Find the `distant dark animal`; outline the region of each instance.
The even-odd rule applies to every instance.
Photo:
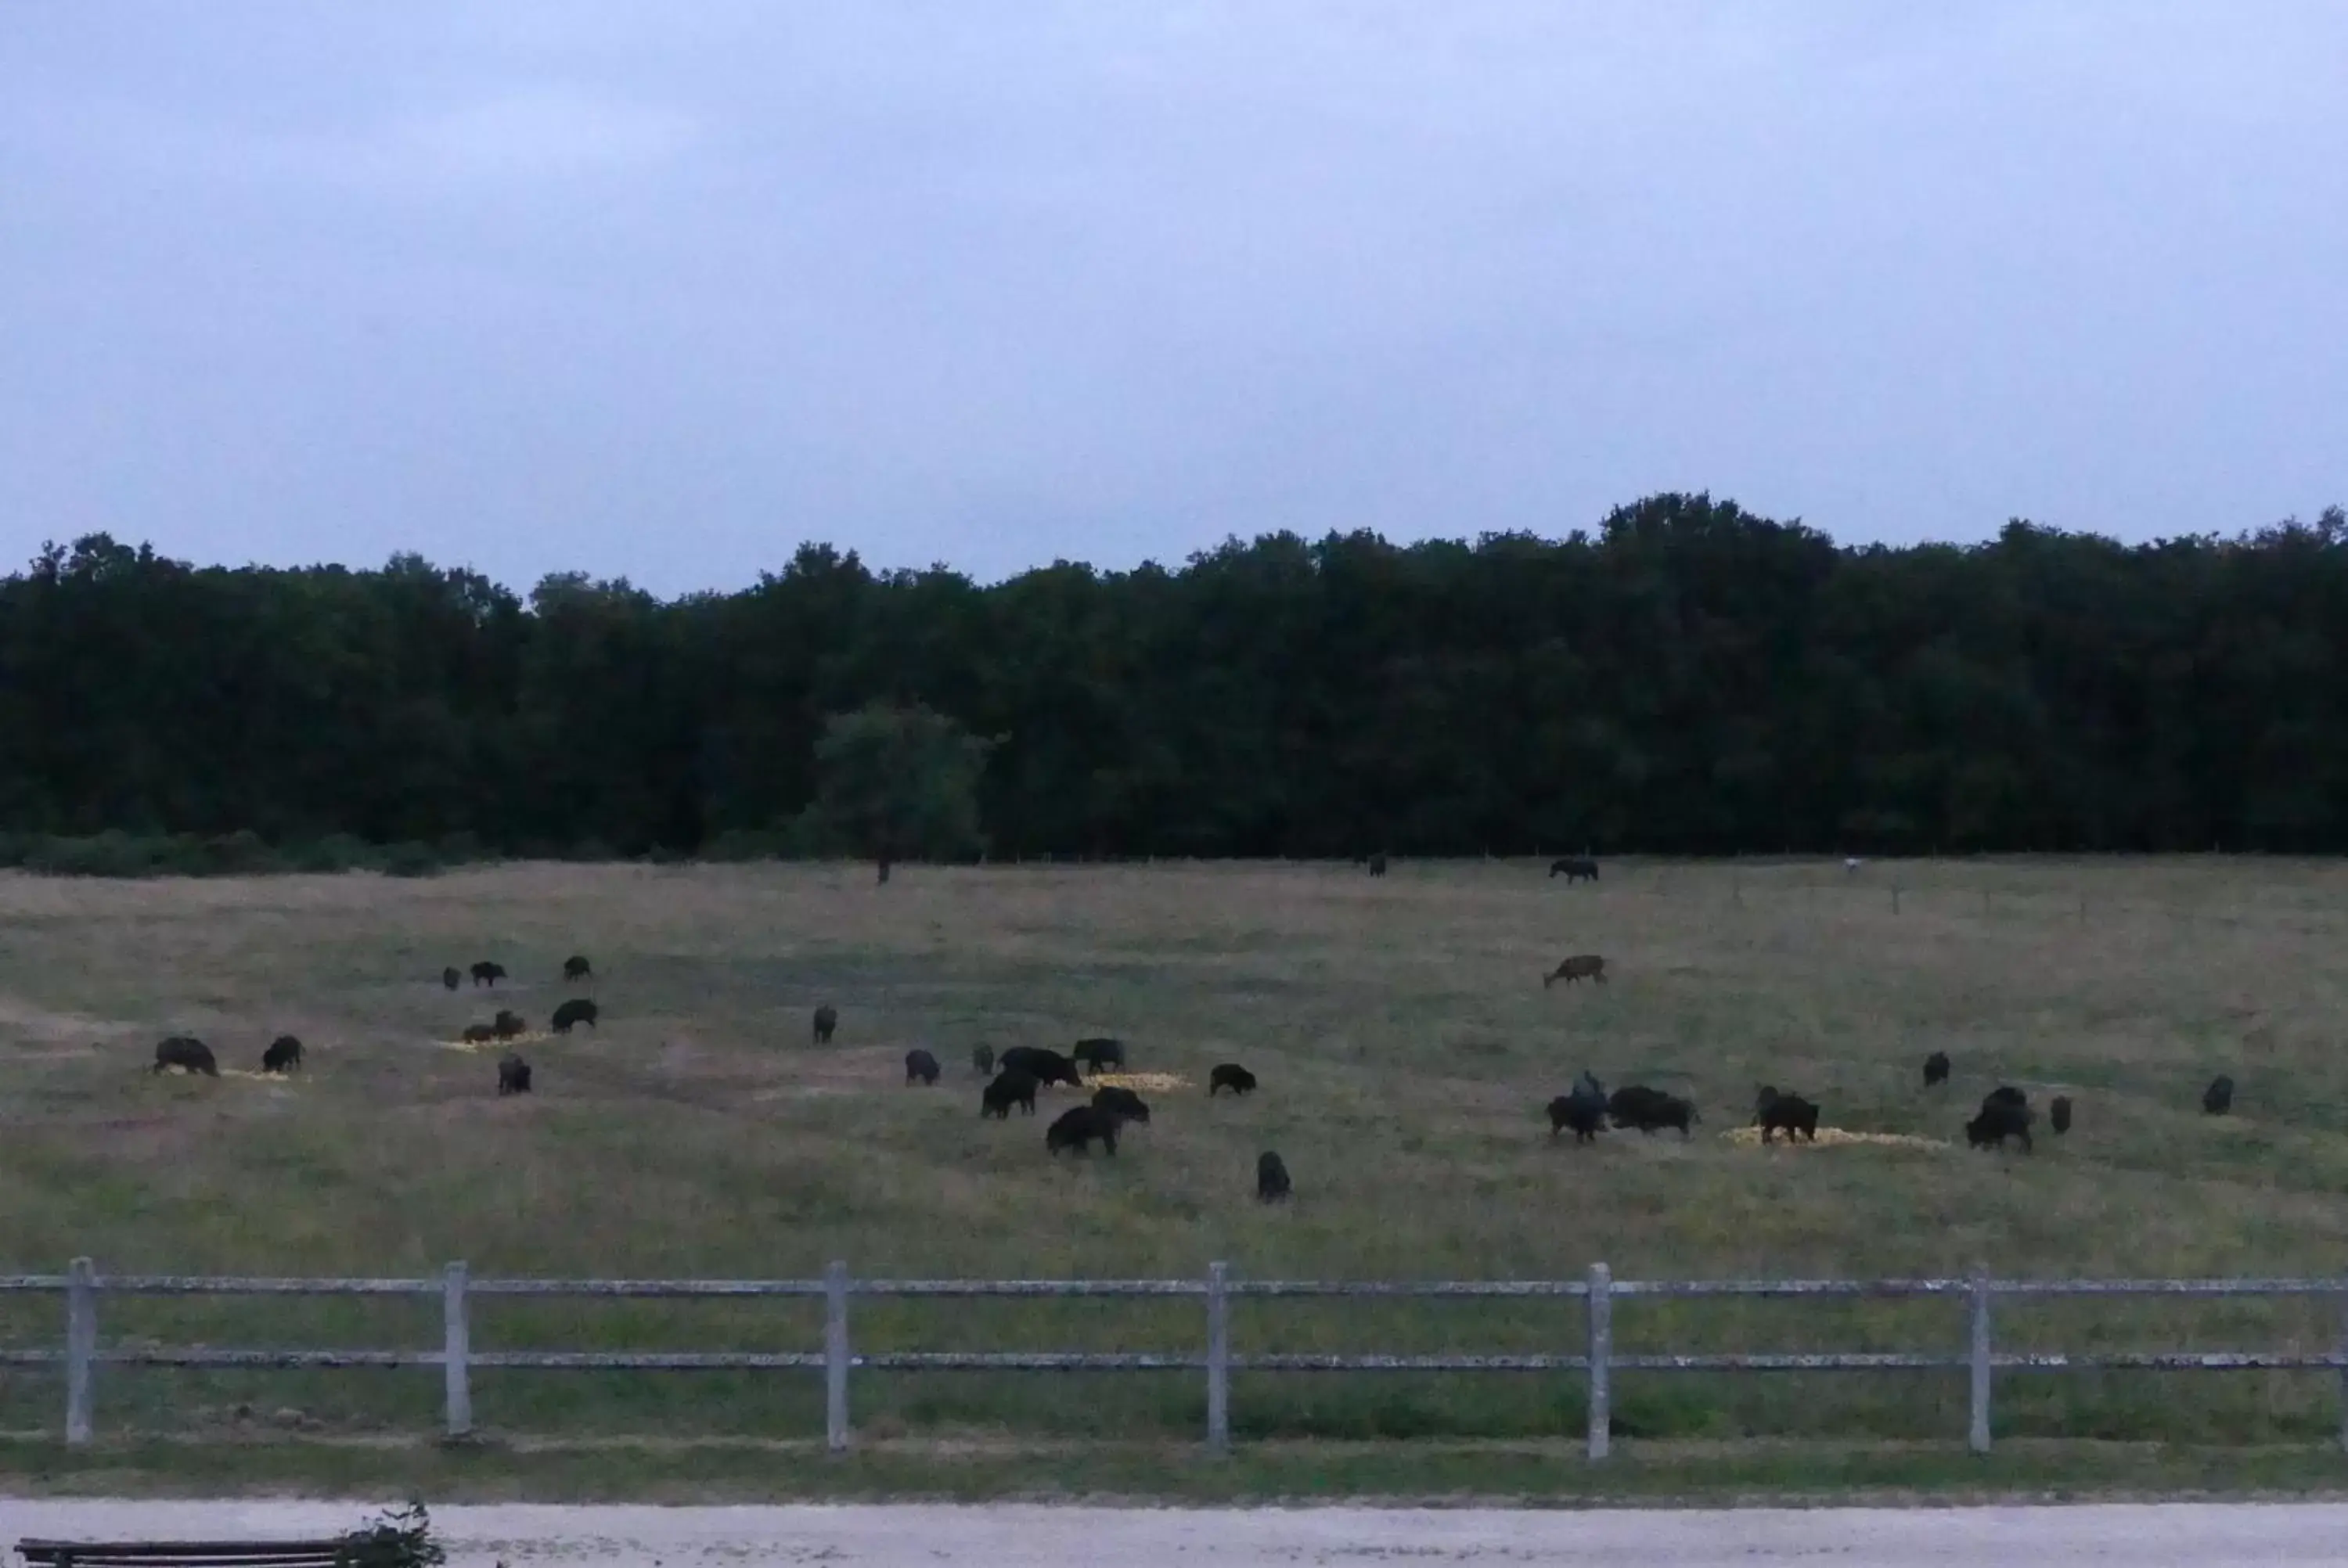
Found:
[[[2201,1101],[2205,1114],[2222,1115],[2230,1112],[2235,1086],[2230,1076],[2221,1074],[2213,1080],[2205,1091]]]
[[[1126,1120],[1147,1124],[1150,1120],[1149,1107],[1132,1089],[1115,1086],[1104,1086],[1096,1091],[1092,1102],[1095,1106]]]
[[[2050,1127],[2058,1135],[2066,1133],[2072,1124],[2073,1115],[2073,1103],[2069,1096],[2056,1096],[2050,1102]]]
[[[1552,1128],[1553,1137],[1569,1126],[1575,1132],[1577,1143],[1591,1142],[1604,1126],[1609,1100],[1600,1081],[1585,1070],[1569,1093],[1553,1098],[1547,1108]]]
[[[1819,1108],[1798,1094],[1782,1093],[1772,1085],[1760,1086],[1756,1095],[1755,1123],[1761,1128],[1763,1143],[1770,1143],[1775,1132],[1783,1131],[1790,1143],[1797,1137],[1815,1143]]]
[[[1240,1064],[1227,1062],[1216,1065],[1210,1071],[1210,1098],[1220,1090],[1229,1089],[1237,1096],[1255,1091],[1258,1081],[1253,1073]]]
[[[160,1073],[170,1068],[179,1068],[190,1072],[218,1077],[219,1071],[213,1053],[203,1042],[191,1037],[174,1037],[164,1039],[156,1046],[153,1072]]]
[[[1923,1081],[1927,1087],[1945,1083],[1950,1077],[1951,1062],[1946,1051],[1934,1050],[1925,1059],[1923,1066]]]
[[[1268,1203],[1286,1200],[1292,1195],[1292,1186],[1290,1175],[1281,1157],[1276,1152],[1267,1151],[1260,1154],[1257,1168],[1257,1195],[1260,1201]]]
[[[1604,958],[1597,955],[1577,955],[1565,958],[1558,967],[1544,977],[1543,984],[1545,989],[1560,979],[1571,984],[1586,978],[1599,983],[1606,982]]]
[[[565,960],[562,967],[562,979],[567,982],[573,982],[591,978],[592,973],[591,962],[584,955],[573,955]]]
[[[1616,1091],[1608,1100],[1608,1116],[1616,1128],[1632,1127],[1647,1135],[1663,1127],[1674,1127],[1685,1137],[1691,1135],[1691,1124],[1701,1118],[1689,1100],[1648,1086],[1632,1085]]]
[[[977,1071],[983,1075],[993,1073],[996,1056],[991,1044],[982,1043],[973,1048],[972,1054],[972,1061]]]
[[[924,1049],[916,1048],[908,1051],[905,1057],[906,1083],[909,1087],[917,1081],[925,1085],[934,1085],[940,1075],[939,1062],[932,1052]]]
[[[567,1034],[574,1025],[582,1023],[592,1028],[597,1025],[599,1009],[593,1000],[583,999],[573,999],[563,1003],[555,1009],[550,1020],[550,1028],[557,1034]]]
[[[1090,1142],[1099,1140],[1107,1154],[1115,1155],[1120,1118],[1094,1105],[1086,1104],[1071,1108],[1060,1115],[1046,1131],[1046,1147],[1049,1153],[1056,1155],[1066,1149],[1086,1154]]]
[[[985,1086],[982,1093],[982,1117],[991,1115],[1006,1121],[1012,1105],[1018,1105],[1031,1116],[1035,1111],[1037,1084],[1033,1076],[1024,1071],[1006,1068]]]
[[[1384,876],[1387,871],[1387,856],[1382,853],[1371,856],[1367,862],[1368,873],[1373,876]]]
[[[486,985],[493,987],[499,979],[506,978],[507,972],[503,967],[494,962],[484,960],[472,965],[470,970],[471,979],[476,986]]]
[[[441,976],[445,989],[453,991],[458,988],[462,977],[460,971],[452,966],[444,968]]]
[[[499,1095],[531,1092],[531,1069],[529,1063],[518,1054],[510,1051],[501,1057],[498,1065],[498,1091]]]
[[[499,1009],[493,1020],[492,1028],[495,1038],[500,1040],[511,1040],[528,1032],[527,1022],[520,1016],[506,1009]]]
[[[1970,1147],[2003,1146],[2008,1137],[2017,1137],[2026,1153],[2033,1148],[2030,1128],[2034,1114],[2017,1091],[2001,1089],[1985,1097],[1977,1116],[1966,1123],[1965,1131]]]
[[[1584,857],[1567,857],[1555,860],[1550,868],[1550,877],[1565,875],[1570,884],[1581,879],[1598,880],[1599,869],[1596,861]]]
[[[466,1026],[462,1031],[461,1038],[466,1043],[486,1043],[498,1038],[495,1025],[477,1023]]]
[[[1088,1038],[1076,1041],[1069,1053],[1072,1059],[1086,1070],[1097,1073],[1113,1068],[1122,1069],[1126,1061],[1124,1048],[1120,1040],[1107,1038]]]
[[[998,1066],[1004,1071],[1017,1070],[1034,1078],[1039,1085],[1063,1084],[1079,1089],[1084,1086],[1081,1074],[1075,1061],[1058,1051],[1041,1047],[1015,1046],[1004,1050],[997,1059]]]
[[[1554,1137],[1570,1126],[1575,1132],[1577,1143],[1592,1141],[1604,1125],[1605,1107],[1603,1100],[1593,1105],[1570,1094],[1554,1097],[1546,1107]]]
[[[829,1044],[832,1039],[838,1024],[838,1010],[829,1003],[818,1007],[813,1013],[812,1025],[813,1041],[817,1044]]]
[[[277,1038],[265,1049],[262,1061],[262,1071],[268,1073],[284,1073],[299,1070],[303,1064],[304,1050],[302,1043],[295,1036],[284,1035]]]

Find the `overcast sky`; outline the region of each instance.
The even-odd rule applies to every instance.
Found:
[[[550,569],[625,576],[664,593],[742,585],[817,538],[890,566],[946,562],[989,580],[1060,556],[1118,568],[1271,529],[1565,533],[1644,493],[1701,488],[1849,540],[1985,538],[2011,516],[2130,538],[2255,526],[2348,498],[2348,5],[2336,0],[1821,1],[1125,0],[8,0],[0,9],[0,564],[98,528],[200,561],[376,565],[407,548],[526,588]]]

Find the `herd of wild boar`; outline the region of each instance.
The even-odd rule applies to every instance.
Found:
[[[980,1095],[980,1116],[1007,1120],[1014,1107],[1034,1115],[1038,1090],[1054,1084],[1084,1090],[1086,1071],[1097,1077],[1124,1071],[1128,1060],[1124,1041],[1096,1036],[1077,1040],[1067,1053],[1038,1046],[974,1047],[970,1061],[985,1081]],[[1685,1138],[1701,1117],[1690,1099],[1636,1083],[1608,1092],[1595,1075],[1584,1070],[1570,1090],[1546,1105],[1552,1138],[1570,1128],[1577,1143],[1591,1143],[1607,1127],[1648,1132],[1674,1128]],[[1130,1086],[1100,1082],[1088,1100],[1061,1113],[1045,1131],[1046,1153],[1086,1154],[1095,1142],[1113,1156],[1123,1127],[1150,1122],[1150,1108]],[[2001,1083],[1987,1094],[1963,1131],[1973,1148],[2003,1147],[2010,1138],[2030,1152],[2035,1112],[2023,1090]],[[1804,1096],[1764,1084],[1757,1089],[1752,1120],[1765,1144],[1782,1133],[1788,1142],[1816,1142],[1821,1109]],[[219,1064],[210,1046],[192,1037],[175,1034],[155,1047],[153,1071],[171,1070],[218,1077]],[[489,1022],[467,1025],[460,1037],[467,1043],[513,1042],[530,1032],[525,1020],[501,1008]],[[1544,990],[1558,981],[1606,983],[1606,959],[1598,954],[1574,954],[1543,975]],[[1267,1203],[1288,1199],[1293,1184],[1280,1153],[1265,1150],[1257,1163],[1257,1196]],[[1222,1061],[1209,1071],[1207,1097],[1247,1095],[1257,1088],[1257,1077],[1242,1064]],[[262,1072],[289,1074],[303,1068],[304,1043],[293,1035],[280,1035],[261,1054]],[[531,1092],[532,1066],[510,1046],[496,1063],[499,1095]],[[592,999],[575,997],[554,1009],[549,1026],[557,1034],[596,1024],[600,1010]],[[509,975],[503,966],[484,958],[464,971],[448,966],[439,977],[447,990],[458,990],[469,973],[473,986],[492,989]],[[906,1086],[935,1086],[942,1071],[932,1051],[916,1047],[904,1059]],[[1572,883],[1599,879],[1598,863],[1585,856],[1555,860],[1548,874]],[[2220,1116],[2230,1112],[2234,1081],[2220,1074],[2201,1096],[2204,1113]],[[819,1046],[831,1043],[840,1025],[838,1009],[828,1002],[812,1012],[812,1040]],[[1948,1053],[1935,1050],[1921,1064],[1926,1091],[1948,1084],[1952,1068]],[[2057,1094],[2048,1103],[2048,1123],[2059,1136],[2072,1125],[2074,1107],[2070,1097]],[[586,956],[574,954],[561,966],[565,984],[592,981],[593,968]],[[1386,856],[1356,856],[1373,876],[1386,875]]]
[[[1646,1134],[1671,1126],[1685,1136],[1700,1116],[1690,1101],[1660,1090],[1634,1084],[1608,1094],[1595,1076],[1585,1071],[1569,1093],[1552,1099],[1547,1108],[1553,1137],[1570,1128],[1577,1143],[1591,1142],[1603,1127],[1633,1128]],[[1985,1095],[1978,1113],[1963,1126],[1970,1147],[2002,1147],[2010,1137],[2029,1153],[2034,1112],[2024,1090],[2001,1084]],[[1816,1142],[1819,1108],[1804,1097],[1764,1084],[1757,1089],[1752,1123],[1759,1127],[1765,1144],[1781,1132],[1790,1141]],[[1558,980],[1605,982],[1605,958],[1591,953],[1568,957],[1542,979],[1545,989]],[[2203,1091],[2204,1113],[2221,1116],[2230,1110],[2234,1086],[2230,1077],[2220,1074]],[[1594,860],[1565,857],[1551,864],[1549,876],[1596,881],[1599,873]],[[1928,1090],[1947,1083],[1952,1066],[1946,1052],[1935,1050],[1922,1062],[1923,1084]],[[2070,1096],[2058,1094],[2049,1102],[2049,1124],[2058,1136],[2071,1129],[2074,1109]],[[1856,872],[1863,862],[1854,857],[1845,862],[1846,872]],[[1383,857],[1371,862],[1372,874],[1384,874]]]

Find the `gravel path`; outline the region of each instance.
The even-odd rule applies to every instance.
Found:
[[[820,1563],[846,1568],[1277,1568],[1381,1563],[1604,1564],[1606,1568],[1723,1568],[1828,1555],[1838,1568],[2109,1563],[2141,1568],[2337,1563],[2348,1558],[2348,1504],[2173,1505],[1888,1509],[1625,1511],[1390,1510],[1344,1507],[1239,1510],[926,1505],[721,1507],[452,1505],[433,1514],[453,1568],[538,1563],[721,1564]],[[0,1546],[27,1536],[80,1539],[216,1539],[334,1532],[373,1512],[366,1503],[0,1501]]]

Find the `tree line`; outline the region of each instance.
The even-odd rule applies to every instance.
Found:
[[[1595,532],[1395,545],[1368,533],[1232,540],[1184,564],[1109,573],[1063,561],[985,587],[947,569],[882,571],[815,543],[745,590],[662,600],[624,582],[553,575],[523,598],[478,574],[402,555],[377,570],[197,568],[97,534],[43,552],[0,585],[0,829],[20,862],[95,837],[202,845],[214,858],[333,844],[538,856],[789,853],[904,831],[890,852],[1234,856],[1565,852],[2340,851],[2348,841],[2348,516],[2134,545],[2015,522],[1982,546],[1851,547],[1703,495],[1661,494],[1613,511]],[[902,830],[875,797],[903,797]]]

